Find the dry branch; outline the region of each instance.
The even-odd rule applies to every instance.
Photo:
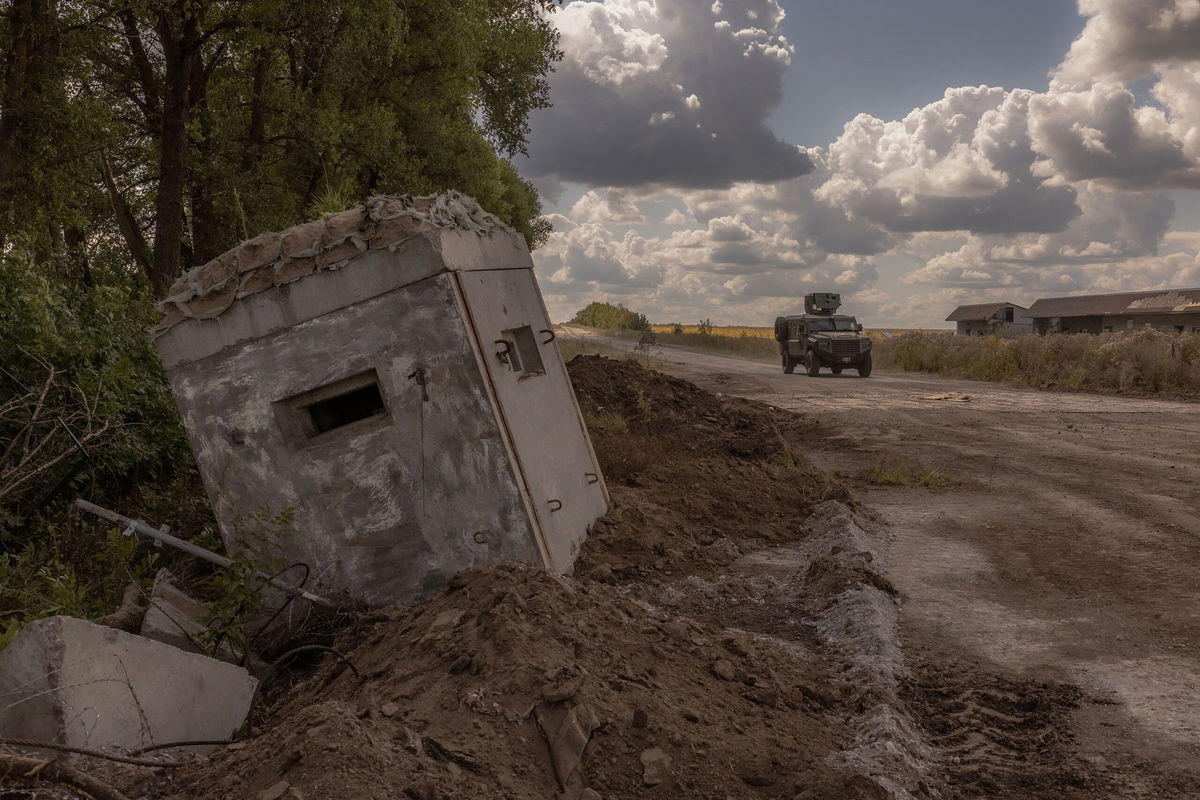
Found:
[[[31,757],[0,753],[0,786],[10,783],[25,785],[48,782],[66,785],[83,792],[97,800],[130,800],[127,796],[86,774],[54,760],[47,760]]]

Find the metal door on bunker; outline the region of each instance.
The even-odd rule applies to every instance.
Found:
[[[494,390],[543,535],[550,567],[561,572],[569,568],[585,537],[588,525],[607,511],[608,495],[594,458],[566,370],[531,269],[462,272],[455,274]]]

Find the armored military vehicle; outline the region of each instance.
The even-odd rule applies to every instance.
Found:
[[[854,368],[860,377],[869,377],[872,369],[870,338],[861,334],[863,326],[852,316],[836,314],[841,304],[840,295],[835,293],[812,293],[805,296],[805,311],[803,315],[776,317],[774,331],[781,356],[783,371],[792,375],[797,364],[802,364],[808,376],[816,377],[822,367],[829,368],[834,375],[840,375],[845,368]]]

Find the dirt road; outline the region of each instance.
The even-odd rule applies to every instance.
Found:
[[[1142,797],[1173,789],[1187,797],[1200,769],[1200,404],[1020,390],[1001,385],[917,375],[876,373],[873,377],[784,375],[776,365],[660,347],[652,353],[662,367],[712,391],[754,399],[812,417],[811,459],[820,466],[838,473],[891,530],[891,578],[903,595],[902,628],[910,661],[942,676],[942,688],[928,705],[931,716],[974,719],[960,738],[987,740],[988,716],[1003,713],[979,699],[1017,680],[1061,681],[1083,690],[1067,731],[1047,729],[1037,735],[1068,738],[1083,764],[1110,777],[1119,797]],[[962,741],[973,770],[979,761],[1006,762],[1003,736],[991,741]],[[962,675],[960,693],[945,691],[946,676]],[[609,345],[628,349],[632,344],[610,339]]]

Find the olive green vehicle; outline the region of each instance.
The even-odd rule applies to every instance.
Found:
[[[783,372],[792,375],[797,365],[802,365],[809,376],[816,377],[823,366],[837,376],[849,368],[855,369],[860,377],[868,377],[872,371],[871,339],[861,334],[862,327],[853,316],[835,314],[840,305],[840,295],[833,293],[814,293],[805,296],[805,314],[776,317],[774,331],[780,350]]]

